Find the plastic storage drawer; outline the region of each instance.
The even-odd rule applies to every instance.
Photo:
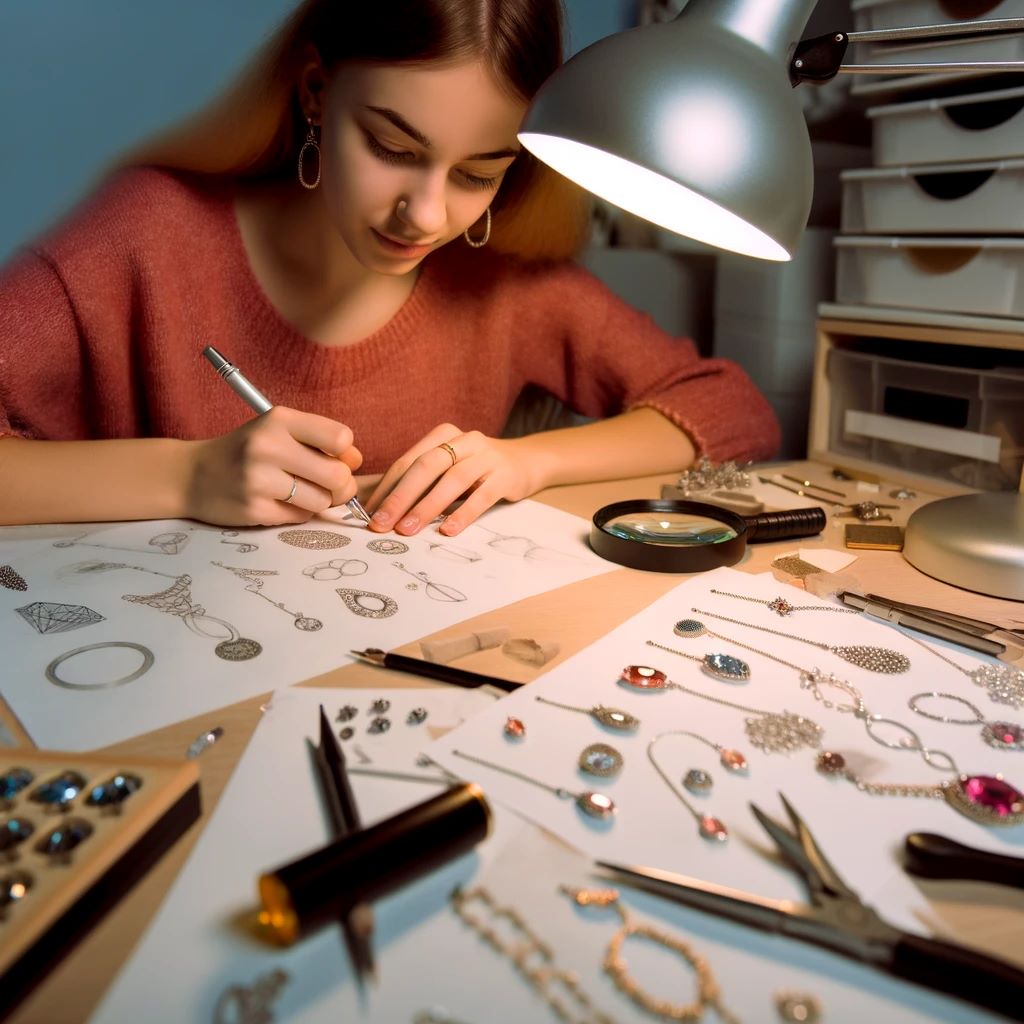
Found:
[[[963,22],[969,28],[969,22],[982,19],[999,19],[1024,17],[1024,0],[976,0],[972,3],[954,2],[947,0],[850,0],[856,31],[864,31]]]
[[[851,170],[842,173],[842,230],[847,233],[887,233],[900,232],[930,234],[966,233],[983,234],[1024,233],[1024,160],[993,163],[918,165],[913,167]]]
[[[1024,317],[1024,290],[1021,286],[1024,268],[1024,238],[910,238],[875,236],[836,237],[837,257],[837,302],[976,314],[1017,319]]]
[[[874,164],[882,166],[997,160],[1024,156],[1024,87],[895,104],[869,108],[866,115],[872,120]]]
[[[837,347],[828,352],[827,373],[830,392],[829,425],[829,451],[984,490],[1015,490],[1024,464],[1024,370],[980,370],[886,357]]]

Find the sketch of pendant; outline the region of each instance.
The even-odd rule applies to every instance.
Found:
[[[228,570],[247,583],[245,590],[262,598],[275,607],[285,612],[293,617],[295,627],[303,631],[310,632],[317,631],[322,628],[323,624],[320,620],[305,616],[300,612],[294,612],[287,608],[282,602],[277,602],[261,592],[264,584],[264,577],[278,574],[277,570],[262,570],[246,568],[238,568],[229,566],[214,560],[211,564]]]
[[[151,548],[157,548],[161,553],[170,555],[179,553],[187,544],[189,540],[187,533],[176,531],[157,534],[148,541],[149,548],[142,548],[118,545],[114,545],[84,541],[80,539],[90,534],[80,534],[74,538],[53,542],[53,547],[64,548],[75,546],[90,546],[106,549],[150,553],[154,553]]]
[[[477,551],[450,543],[428,540],[428,549],[430,554],[436,557],[458,562],[469,563],[480,561],[483,556]]]
[[[506,535],[482,525],[479,521],[472,525],[492,535],[492,539],[487,542],[488,546],[502,554],[514,557],[519,557],[524,560],[555,562],[560,561],[577,561],[574,556],[556,549],[544,547],[526,536]]]
[[[410,550],[409,546],[403,542],[388,538],[382,538],[371,541],[367,543],[367,549],[375,553],[382,554],[404,554]]]
[[[206,638],[220,640],[215,649],[215,654],[225,660],[235,661],[248,660],[260,654],[263,648],[257,641],[242,637],[234,626],[224,620],[208,615],[203,607],[194,603],[191,597],[192,577],[186,573],[176,577],[170,576],[172,584],[163,591],[148,595],[122,595],[122,600],[134,603],[147,605],[159,611],[176,616],[193,632]],[[170,575],[151,570],[141,570],[166,577]],[[211,631],[210,624],[223,627],[223,630]],[[120,566],[127,568],[139,568],[128,566]]]
[[[24,578],[10,565],[2,565],[0,568],[0,585],[7,589],[19,591],[28,591],[28,585]]]
[[[231,539],[221,539],[220,543],[225,545],[234,546],[239,553],[250,553],[259,549],[259,545],[250,542],[238,541]],[[228,530],[222,530],[223,538],[233,538],[239,536],[238,531]]]
[[[378,619],[386,618],[395,614],[398,610],[397,602],[389,596],[367,591],[345,588],[336,588],[336,592],[352,612],[363,617]]]
[[[316,529],[288,529],[276,535],[279,540],[292,546],[314,550],[326,550],[340,548],[348,545],[351,541],[350,537],[331,531]]]
[[[467,600],[467,596],[453,587],[432,582],[425,572],[413,572],[405,568],[404,563],[395,561],[392,565],[425,585],[425,592],[427,596],[437,601],[460,602]]]
[[[104,616],[83,605],[62,604],[49,602],[33,602],[32,604],[15,609],[22,618],[36,629],[41,634],[49,634],[67,631],[97,623],[105,620]]]

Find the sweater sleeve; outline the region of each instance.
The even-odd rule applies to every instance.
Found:
[[[73,309],[60,278],[48,261],[36,252],[27,251],[0,272],[0,437],[8,435],[42,439],[74,436],[80,432],[70,426],[85,421],[86,413],[82,407],[82,354],[78,327]]]
[[[649,316],[631,307],[582,267],[567,265],[555,268],[533,298],[544,298],[539,303],[525,296],[521,307],[529,311],[523,318],[516,358],[527,382],[542,387],[585,416],[602,417],[642,407],[654,408],[688,434],[699,453],[715,460],[758,461],[774,456],[781,440],[778,422],[769,403],[738,364],[726,359],[700,357],[690,339],[673,337],[659,328]]]

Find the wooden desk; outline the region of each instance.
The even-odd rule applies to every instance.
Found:
[[[87,1018],[138,941],[212,813],[259,720],[262,698],[256,698],[105,748],[106,752],[130,756],[180,757],[198,733],[220,724],[225,736],[200,756],[204,816],[152,871],[52,973],[9,1019],[15,1024],[70,1024]],[[543,671],[582,649],[680,583],[686,576],[641,572],[624,568],[504,607],[436,633],[436,639],[494,626],[508,626],[513,634],[558,642],[560,653]],[[946,935],[1024,965],[1024,893],[986,885],[921,882],[922,889],[932,900],[936,921]],[[1024,619],[1022,604],[969,593],[925,576],[905,562],[899,553],[864,551],[850,571],[864,587],[887,596],[999,622]],[[651,478],[550,489],[536,499],[588,519],[600,505],[630,497],[657,497],[667,477]],[[798,546],[843,549],[842,528],[832,519],[820,537],[750,546],[737,569],[754,573],[769,571],[773,558]],[[431,686],[411,676],[353,663],[305,682],[310,686]],[[459,666],[528,683],[541,672],[490,650],[459,659]],[[822,465],[806,462],[787,466],[794,475],[829,483]],[[897,523],[932,496],[922,494],[897,513]],[[900,482],[883,482],[883,495]],[[418,643],[400,649],[418,655]]]

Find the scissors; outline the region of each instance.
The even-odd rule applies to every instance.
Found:
[[[802,875],[810,896],[810,905],[786,900],[774,900],[654,868],[620,865],[600,861],[596,864],[620,883],[628,884],[679,903],[770,932],[776,932],[834,952],[930,989],[941,991],[1019,1021],[1024,1019],[1024,970],[957,944],[905,932],[887,922],[846,884],[822,852],[806,824],[780,792],[792,828],[787,828],[751,804],[751,809],[790,866]]]

